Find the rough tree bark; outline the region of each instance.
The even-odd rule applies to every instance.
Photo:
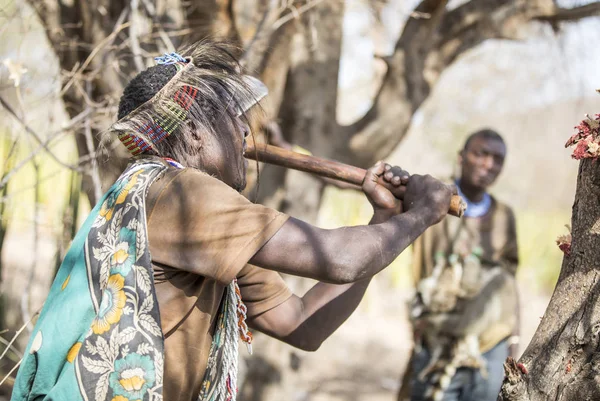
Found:
[[[597,160],[583,160],[580,165],[577,181],[577,187],[572,212],[572,241],[570,253],[565,255],[557,285],[541,322],[532,340],[520,360],[521,367],[511,361],[505,365],[507,375],[499,400],[508,401],[525,401],[596,400],[600,399],[600,264],[597,253],[600,248],[600,165]]]

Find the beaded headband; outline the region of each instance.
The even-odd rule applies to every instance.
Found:
[[[197,127],[209,132],[214,132],[214,121],[216,117],[226,113],[232,117],[241,115],[266,95],[268,91],[264,84],[257,79],[246,75],[239,75],[225,72],[211,65],[210,55],[204,55],[214,50],[206,45],[200,45],[187,58],[175,52],[154,58],[157,64],[176,66],[177,72],[174,77],[149,100],[115,123],[109,131],[116,133],[119,139],[133,156],[156,149],[157,145],[186,126],[185,121],[193,119]],[[233,112],[229,110],[233,106]]]

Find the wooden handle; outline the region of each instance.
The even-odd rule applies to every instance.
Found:
[[[295,152],[279,147],[263,144],[259,144],[256,148],[252,143],[248,143],[248,147],[244,154],[246,158],[306,172],[356,185],[361,186],[367,171],[361,168],[330,160],[320,158]],[[449,214],[459,217],[462,217],[466,208],[466,204],[462,198],[457,195],[453,195],[449,207]]]

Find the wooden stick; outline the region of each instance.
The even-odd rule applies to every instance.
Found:
[[[360,186],[361,186],[367,171],[361,168],[334,161],[307,155],[271,145],[260,144],[256,147],[249,141],[247,150],[245,152],[245,157],[249,159],[302,171]],[[461,217],[466,209],[466,204],[460,196],[453,195],[449,207],[449,214],[454,216]]]

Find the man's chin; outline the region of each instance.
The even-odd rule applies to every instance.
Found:
[[[486,190],[491,186],[493,185],[496,179],[494,178],[482,178],[478,180],[475,180],[474,184],[474,188],[475,187],[481,190]]]

